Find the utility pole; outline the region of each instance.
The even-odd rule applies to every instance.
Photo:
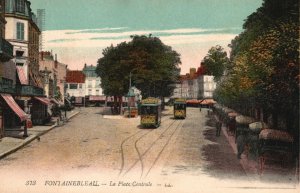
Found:
[[[132,99],[131,98],[131,97],[129,94],[130,94],[131,84],[131,73],[130,71],[130,75],[129,79],[130,77],[129,82],[129,90],[128,94],[129,96],[130,98],[127,99]],[[131,101],[129,100],[128,101],[129,114],[129,118],[131,118],[131,107],[130,109]]]

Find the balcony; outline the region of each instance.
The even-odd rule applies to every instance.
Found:
[[[0,92],[2,93],[6,93],[13,94],[15,91],[13,83],[13,81],[9,79],[5,78],[0,78]]]
[[[8,61],[13,58],[13,44],[12,46],[9,42],[2,38],[0,38],[0,59],[3,63],[4,62]]]
[[[43,88],[35,87],[37,86],[27,85],[17,85],[16,88],[16,94],[22,96],[44,96],[44,92]]]

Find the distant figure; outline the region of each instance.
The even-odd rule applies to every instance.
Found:
[[[244,135],[239,135],[237,138],[237,152],[238,150],[237,157],[239,159],[241,159],[241,155],[244,151],[244,148],[246,144],[246,139]]]
[[[111,113],[113,116],[113,112],[114,108],[113,110],[113,104],[111,104]]]
[[[236,123],[235,118],[230,117],[230,118],[227,124],[228,133],[231,135],[235,135],[236,129]]]
[[[220,134],[222,126],[222,123],[219,119],[216,124],[216,136],[220,136]]]

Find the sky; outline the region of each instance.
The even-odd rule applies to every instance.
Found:
[[[181,55],[181,74],[187,73],[191,67],[196,68],[200,66],[200,62],[206,55],[209,49],[213,46],[220,45],[229,53],[228,45],[235,36],[242,32],[242,26],[247,16],[254,12],[262,4],[262,0],[149,0],[44,0],[30,0],[32,9],[35,13],[37,9],[45,9],[46,15],[44,37],[44,51],[52,51],[57,54],[59,61],[68,65],[71,70],[81,70],[85,63],[96,65],[98,59],[102,57],[102,50],[111,45],[116,45],[124,41],[130,41],[130,35],[147,35],[151,33],[152,35],[160,38],[164,44],[169,45]]]

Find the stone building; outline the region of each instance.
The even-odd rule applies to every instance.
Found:
[[[5,14],[4,14],[6,22],[5,37],[13,46],[13,59],[10,64],[15,66],[16,71],[13,73],[17,74],[15,81],[15,91],[13,95],[14,98],[23,111],[28,114],[28,119],[32,121],[35,124],[43,123],[48,117],[47,111],[48,101],[44,100],[45,96],[42,87],[41,77],[39,71],[39,60],[38,56],[40,31],[36,23],[37,22],[35,14],[31,11],[31,3],[27,0],[6,0],[5,3]],[[21,125],[23,120],[15,120],[11,127]]]
[[[103,91],[101,87],[101,79],[96,73],[96,66],[91,65],[87,65],[85,64],[82,72],[85,74],[85,86],[86,84],[85,91],[85,95],[86,101],[93,104],[96,103],[105,102],[105,97],[103,93]]]
[[[78,105],[82,106],[85,105],[85,92],[86,88],[85,81],[85,75],[82,71],[74,70],[69,70],[67,71],[66,82],[66,92],[68,97],[74,105]]]
[[[57,55],[53,56],[52,52],[47,51],[43,52],[40,52],[39,69],[43,77],[43,82],[45,94],[48,98],[54,98],[62,102],[64,101],[65,96],[66,92],[65,88],[67,69],[67,65],[57,61]]]

